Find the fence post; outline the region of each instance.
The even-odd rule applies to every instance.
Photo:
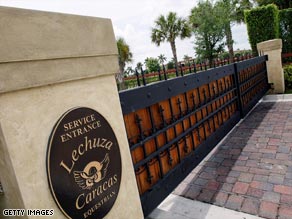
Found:
[[[140,86],[141,84],[140,83],[139,74],[137,68],[135,69],[135,73],[137,80],[137,85]]]
[[[103,218],[112,219],[121,218],[144,219],[134,169],[127,139],[115,77],[119,69],[117,47],[111,20],[107,19],[5,7],[0,6],[0,24],[1,28],[0,53],[0,178],[4,193],[0,195],[0,218],[8,218],[2,214],[4,209],[35,209],[51,209],[42,212],[43,216],[61,219],[74,218]],[[28,213],[14,218],[31,219],[37,218]],[[102,171],[102,176],[98,173]]]
[[[141,68],[141,72],[143,85],[144,85],[145,87],[146,83],[144,72],[142,66]]]
[[[233,64],[234,68],[234,77],[236,86],[237,94],[238,102],[237,100],[238,106],[238,108],[240,113],[240,117],[243,118],[244,116],[243,109],[243,105],[241,97],[240,83],[239,78],[239,73],[237,67],[237,63],[235,63]]]
[[[282,47],[282,40],[280,39],[275,39],[273,40],[265,41],[257,44],[257,48],[260,55],[268,55],[267,67],[268,79],[269,83],[272,83],[272,92],[277,94],[286,92],[285,91],[284,74],[283,72],[281,55]]]

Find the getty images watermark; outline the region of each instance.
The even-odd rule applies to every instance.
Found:
[[[36,216],[53,216],[54,214],[54,210],[52,209],[4,209],[2,213],[3,213],[3,216]]]

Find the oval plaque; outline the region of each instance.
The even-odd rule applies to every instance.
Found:
[[[99,219],[104,217],[110,210],[114,204],[119,192],[121,177],[121,160],[119,146],[113,130],[105,118],[93,109],[83,107],[81,108],[75,108],[68,111],[58,120],[50,136],[47,153],[47,172],[50,189],[55,201],[64,214],[69,218],[76,219]]]

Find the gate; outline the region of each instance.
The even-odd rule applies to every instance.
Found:
[[[189,174],[229,131],[244,117],[269,89],[266,67],[267,55],[232,64],[155,83],[145,86],[120,92],[120,98],[132,159],[144,214],[146,216]]]

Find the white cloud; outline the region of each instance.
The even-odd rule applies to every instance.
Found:
[[[249,43],[248,40],[247,29],[245,24],[239,24],[234,26],[233,26],[232,30],[234,42],[234,48],[235,50],[240,49],[249,49],[251,48]]]
[[[67,13],[91,16],[110,18],[112,21],[114,27],[115,35],[123,37],[129,45],[134,56],[134,61],[133,65],[138,62],[144,62],[146,57],[156,57],[161,54],[165,54],[170,61],[172,54],[169,43],[164,43],[159,47],[152,43],[150,37],[153,24],[155,19],[161,14],[166,14],[170,11],[174,11],[180,16],[187,17],[190,13],[191,8],[195,7],[198,0],[158,0],[139,1],[135,0],[106,0],[102,1],[90,0],[0,0],[0,5],[41,10]],[[233,26],[233,35],[235,43],[234,49],[235,48],[245,49],[250,48],[247,39],[246,29],[244,25]],[[194,51],[193,46],[194,36],[193,38],[182,40],[184,41],[178,39],[176,43],[177,47],[178,58],[181,59],[185,55],[194,56]]]

